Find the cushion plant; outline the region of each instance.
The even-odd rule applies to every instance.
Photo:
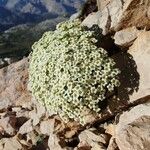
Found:
[[[55,111],[66,123],[70,119],[77,121],[84,125],[84,117],[83,113],[87,108],[95,112],[100,113],[99,102],[105,100],[107,91],[113,91],[119,84],[118,78],[119,70],[115,67],[115,63],[113,59],[109,58],[107,52],[103,49],[96,46],[97,39],[94,36],[94,31],[87,30],[85,27],[81,26],[81,23],[78,19],[73,21],[68,21],[58,24],[55,31],[50,31],[45,33],[39,41],[34,43],[32,47],[33,51],[31,55],[30,65],[29,70],[29,83],[33,96],[44,105],[45,105],[47,109]]]

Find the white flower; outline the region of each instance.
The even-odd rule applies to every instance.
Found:
[[[91,112],[92,111],[99,113],[100,109],[98,103],[105,99],[105,93],[108,89],[110,91],[114,90],[114,87],[119,86],[119,82],[116,76],[119,74],[119,70],[114,67],[114,61],[107,56],[107,52],[101,48],[97,48],[95,44],[97,41],[94,36],[94,32],[85,30],[85,28],[80,25],[80,20],[76,20],[72,21],[69,21],[58,24],[55,31],[50,31],[45,33],[39,41],[34,43],[32,47],[33,51],[31,55],[32,57],[30,61],[29,74],[29,86],[31,90],[34,97],[41,103],[47,107],[47,109],[53,110],[54,112],[59,114],[62,119],[66,122],[70,119],[74,119],[75,121],[79,121],[83,126],[86,122],[83,114],[84,110],[91,108]]]

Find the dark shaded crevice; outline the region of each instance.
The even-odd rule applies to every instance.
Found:
[[[81,20],[84,20],[90,13],[98,11],[97,2],[96,0],[87,0],[83,6],[79,17]]]

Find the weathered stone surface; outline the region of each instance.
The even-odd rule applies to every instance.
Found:
[[[16,117],[14,116],[7,116],[9,117],[5,117],[1,119],[0,120],[0,126],[1,130],[0,133],[6,133],[12,136],[13,135],[15,135],[15,131]]]
[[[123,52],[116,55],[114,55],[114,59],[116,62],[116,66],[121,69],[120,80],[121,84],[119,88],[118,89],[118,102],[117,100],[115,101],[119,103],[121,100],[123,104],[128,106],[128,104],[134,103],[138,104],[149,99],[150,95],[150,76],[149,72],[150,68],[150,60],[149,62],[150,54],[150,42],[149,44],[150,37],[150,33],[149,31],[147,32],[141,32],[133,44],[129,49],[128,53],[125,53]]]
[[[1,57],[0,62],[0,69],[6,66],[7,65],[9,64],[6,62],[4,62],[4,61]]]
[[[61,148],[59,141],[60,143],[60,141],[56,135],[55,134],[51,134],[48,140],[48,145],[50,149],[55,150],[63,150],[62,146]]]
[[[30,111],[29,115],[30,117],[33,121],[33,126],[35,126],[39,123],[41,118],[46,114],[46,110],[45,107],[32,98],[33,106],[34,104],[34,109],[31,111]]]
[[[106,147],[101,143],[97,143],[95,142],[91,143],[91,146],[89,143],[82,141],[78,144],[78,148],[77,146],[74,150],[106,150]]]
[[[95,24],[96,24],[103,30],[103,34],[106,34],[113,31],[119,31],[119,30],[134,26],[138,27],[138,28],[142,29],[147,28],[145,29],[150,29],[149,14],[149,9],[150,5],[149,0],[142,1],[140,0],[112,0],[108,3],[110,4],[104,4],[104,8],[100,11],[95,13],[91,17],[91,13],[83,22],[83,25],[90,27]],[[103,2],[104,1],[100,2],[103,3]]]
[[[115,129],[116,125],[112,124],[108,124],[110,125],[104,126],[105,132],[106,133],[111,135],[112,137],[115,133]]]
[[[85,19],[82,23],[83,26],[86,26],[90,28],[94,25],[98,25],[102,30],[103,35],[106,35],[109,31],[110,23],[112,22],[110,22],[108,9],[104,9],[101,13],[100,11],[95,13],[89,14],[87,18],[85,18]]]
[[[113,23],[117,21],[119,16],[117,15],[121,13],[122,9],[122,4],[121,0],[115,0],[110,3],[109,3],[107,7],[106,7],[101,11],[95,12],[97,13],[89,14],[89,16],[81,23],[85,26],[88,26],[89,28],[96,24],[97,25],[102,29],[103,36],[104,35],[105,35],[109,33],[110,31],[110,29]]]
[[[89,17],[87,17],[83,20],[82,25],[86,26],[90,28],[95,24],[97,25],[98,24],[98,20],[99,18],[100,12],[96,12],[98,13],[92,13],[87,16]]]
[[[39,139],[39,136],[36,135],[38,134],[34,131],[32,131],[26,135],[27,137],[27,143],[25,144],[30,143],[33,145],[36,145]]]
[[[72,20],[76,19],[80,16],[80,12],[78,12],[70,16],[70,20]]]
[[[117,145],[114,137],[112,137],[109,142],[109,144],[107,148],[107,150],[119,150],[118,146]]]
[[[118,23],[120,20],[123,13],[123,1],[121,0],[113,0],[106,6],[108,7],[105,7],[103,11],[105,11],[105,9],[107,9],[109,13],[109,20],[111,20],[109,27],[110,32],[111,30],[115,30],[114,27],[115,27],[119,24]]]
[[[87,143],[85,142],[81,142],[77,145],[79,146],[74,149],[75,150],[91,150],[91,146]]]
[[[98,9],[102,11],[112,0],[97,0],[98,8]]]
[[[106,147],[102,144],[95,143],[97,144],[93,144],[91,150],[106,150]]]
[[[9,58],[5,57],[7,58],[0,58],[0,69],[9,65],[20,60],[20,58],[16,58],[12,57],[13,58]]]
[[[84,130],[84,131],[80,133],[79,138],[80,142],[82,143],[86,143],[91,146],[92,150],[96,150],[105,149],[104,145],[108,145],[109,139],[109,137],[105,134],[101,134],[97,131],[99,130],[97,130],[93,128],[94,129]]]
[[[40,130],[42,134],[48,135],[53,134],[54,130],[55,120],[53,119],[49,119],[51,120],[42,121],[40,124]]]
[[[126,1],[124,0],[122,4],[122,10],[121,14],[118,13],[114,15],[117,16],[117,14],[119,19],[116,21],[114,21],[114,24],[111,24],[111,28],[114,28],[115,31],[119,30],[123,28],[131,27],[132,26],[136,26],[136,27],[144,29],[146,27],[148,29],[150,28],[150,24],[149,19],[147,15],[148,9],[150,5],[149,0],[142,1],[140,0],[128,0]]]
[[[73,137],[76,133],[78,131],[74,130],[73,130],[66,132],[65,137],[65,138],[69,138],[68,139]]]
[[[114,36],[115,44],[119,46],[125,48],[123,47],[128,47],[132,45],[134,41],[137,37],[139,32],[140,31],[135,28],[137,27],[129,27],[131,28],[124,29],[117,32],[116,32]]]
[[[28,59],[26,58],[16,63],[12,64],[11,65],[0,70],[0,111],[1,109],[5,109],[9,106],[18,104],[17,105],[23,105],[18,103],[18,102],[24,103],[31,100],[31,97],[29,92],[27,92],[28,73],[28,69],[27,71],[28,65]]]
[[[108,11],[109,9],[109,14],[111,21],[111,23],[110,30],[117,31],[121,29],[124,29],[128,27],[136,26],[136,27],[144,29],[146,27],[148,29],[150,28],[150,24],[149,19],[147,15],[148,10],[150,5],[150,1],[148,0],[143,1],[139,0],[129,0],[125,1],[119,0],[112,0],[107,6]]]
[[[133,56],[134,61],[136,62],[137,69],[138,75],[139,73],[139,85],[137,89],[130,97],[130,102],[132,102],[136,100],[138,100],[145,97],[150,97],[150,72],[149,74],[150,66],[150,60],[149,62],[150,56],[150,33],[149,31],[147,32],[143,32],[140,34],[139,35],[137,39],[131,47],[128,52],[129,52],[129,54]],[[135,80],[135,82],[138,82],[138,81]]]
[[[2,150],[22,150],[23,149],[21,144],[19,142],[16,137],[12,137],[14,138],[2,138],[4,139],[0,140],[0,144],[1,142],[3,146]]]
[[[20,127],[19,132],[19,133],[23,135],[24,134],[31,132],[33,129],[32,120],[30,119],[27,121]]]
[[[14,110],[12,111],[16,113],[16,117],[19,118],[23,118],[21,117],[28,118],[29,118],[29,111],[27,111],[26,109],[22,109],[18,111],[14,111]],[[13,109],[13,108],[12,107],[12,109]]]
[[[140,150],[144,149],[145,150],[149,150],[150,140],[150,135],[149,137],[150,131],[150,103],[145,103],[147,104],[142,104],[137,106],[133,108],[128,112],[124,112],[120,117],[119,122],[116,128],[116,133],[115,138],[116,136],[116,142],[119,148],[119,149],[124,150],[128,149],[129,150]]]
[[[147,16],[150,20],[150,7],[149,6],[147,12]]]

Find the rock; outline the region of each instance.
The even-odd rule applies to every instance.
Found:
[[[31,96],[29,91],[25,91],[24,95],[25,94],[26,95],[21,96],[16,102],[14,105],[15,106],[21,106],[23,108],[27,109],[32,110],[33,104],[31,100]],[[27,81],[28,81],[28,80],[27,79]]]
[[[36,108],[36,112],[39,117],[40,118],[45,115],[46,111],[46,108],[42,105],[35,99],[32,98],[32,102],[34,103],[34,107]]]
[[[16,123],[16,117],[14,116],[7,116],[9,117],[5,117],[1,119],[0,118],[0,123],[1,133],[6,133],[12,136],[15,135],[16,131],[15,127]]]
[[[105,9],[105,10],[101,12],[99,11],[95,13],[89,14],[88,17],[85,18],[82,23],[83,26],[88,26],[86,27],[90,28],[94,25],[98,25],[102,30],[103,35],[106,35],[109,31],[110,22],[108,9]]]
[[[0,58],[0,69],[9,65],[20,60],[20,57],[8,57],[10,58],[6,57],[4,58]]]
[[[34,101],[32,97],[32,100],[34,104],[34,110],[32,110],[29,114],[30,117],[33,121],[33,126],[35,126],[39,123],[41,118],[46,114],[46,110],[44,106],[39,103],[35,100]]]
[[[18,58],[13,57],[11,58],[6,58],[8,57],[4,58],[4,62],[8,62],[6,63],[9,65],[13,63],[18,61],[20,59]]]
[[[30,117],[33,121],[33,126],[36,126],[38,123],[39,125],[40,119],[37,114],[36,112],[36,108],[33,109],[35,110],[30,111],[29,114]]]
[[[19,133],[23,135],[24,134],[31,132],[33,129],[32,120],[30,119],[27,121],[20,127],[19,132]]]
[[[116,67],[118,67],[121,71],[121,73],[119,77],[120,79],[121,84],[119,88],[118,89],[118,97],[114,102],[116,101],[116,105],[118,106],[118,103],[121,107],[121,102],[123,106],[129,107],[130,104],[138,104],[143,103],[143,102],[148,100],[150,96],[150,81],[150,75],[148,70],[150,70],[150,60],[149,62],[150,54],[150,42],[149,44],[150,37],[150,33],[149,31],[147,32],[141,32],[133,44],[129,49],[127,53],[122,52],[115,55],[113,57],[116,62]]]
[[[55,120],[53,119],[49,119],[51,120],[42,121],[40,125],[40,130],[42,134],[48,135],[53,134],[54,130]]]
[[[111,124],[107,125],[105,128],[104,126],[105,130],[105,133],[109,134],[113,136],[115,133],[115,127],[117,127],[113,124]]]
[[[101,11],[99,11],[93,14],[93,18],[91,15],[91,14],[86,18],[85,19],[82,23],[84,26],[90,27],[89,28],[93,26],[94,25],[98,25],[102,30],[103,35],[105,35],[109,33],[110,31],[111,25],[114,24],[113,22],[118,20],[118,14],[120,14],[122,10],[122,4],[121,0],[113,0],[115,1],[111,1],[111,3]]]
[[[14,107],[13,106],[12,111],[17,113],[21,111],[21,107]]]
[[[119,149],[124,150],[128,149],[129,150],[140,150],[144,149],[145,150],[149,150],[150,140],[150,135],[149,137],[150,131],[150,103],[146,103],[137,106],[133,108],[128,112],[128,111],[123,113],[120,117],[119,119],[119,123],[117,124],[115,138],[116,136],[116,142],[119,148]]]
[[[55,134],[51,134],[48,140],[48,145],[50,149],[55,150],[63,150],[62,146],[61,148],[59,141],[60,143],[60,141],[56,135]]]
[[[94,143],[90,146],[92,146],[91,150],[106,150],[106,147],[102,144],[97,144],[99,143],[94,144]]]
[[[98,21],[100,13],[101,12],[94,13],[94,12],[90,14],[89,13],[88,17],[85,18],[82,23],[83,26],[86,26],[90,28],[94,25],[96,25],[94,24],[98,25]],[[90,21],[91,19],[91,23]]]
[[[27,143],[32,143],[32,145],[36,145],[38,141],[39,138],[37,134],[35,133],[37,132],[32,131],[31,132],[27,134]]]
[[[65,138],[69,138],[68,139],[73,137],[76,133],[76,130],[70,130],[72,131],[67,131],[65,135]]]
[[[77,145],[79,146],[74,149],[75,150],[91,150],[91,146],[85,142],[81,142]]]
[[[115,29],[113,30],[117,31],[124,28],[135,26],[141,29],[147,28],[148,29],[150,28],[150,24],[149,19],[147,15],[147,12],[150,5],[149,0],[142,1],[140,0],[127,0],[129,1],[124,1],[124,3],[122,3],[122,8],[121,12],[118,12],[115,14],[114,15],[119,18],[115,21],[114,19],[114,23],[111,24],[111,29]],[[112,9],[113,11],[113,6]],[[116,1],[117,3],[117,0]],[[113,1],[112,2],[113,4]]]
[[[98,9],[102,11],[112,0],[97,0],[98,8]]]
[[[79,143],[77,148],[73,149],[76,150],[106,150],[106,148],[103,144],[99,143],[94,143],[96,142],[91,143],[91,145],[90,145],[87,143],[82,141],[82,142]]]
[[[131,3],[129,1],[131,0],[128,0],[128,2],[127,1],[117,0],[113,0],[106,6],[108,7],[105,7],[103,11],[106,9],[108,9],[109,14],[109,18],[111,21],[109,28],[109,31],[116,31],[114,28],[118,25],[119,21],[120,21],[124,11],[123,10],[123,9],[126,4],[127,3]]]
[[[3,150],[4,148],[4,144],[2,140],[0,140],[0,149]]]
[[[1,58],[0,59],[0,69],[8,65],[8,63]]]
[[[147,12],[147,16],[150,20],[150,7],[149,6]]]
[[[149,0],[145,1],[137,0],[129,0],[125,1],[119,0],[111,0],[108,4],[104,2],[104,8],[102,8],[102,10],[93,14],[91,14],[83,21],[83,25],[90,27],[95,24],[97,24],[103,31],[103,33],[104,35],[114,31],[118,31],[122,29],[125,29],[129,27],[135,26],[138,28],[142,29],[147,28],[145,29],[150,29],[150,24],[148,15],[149,13],[149,9],[150,5]],[[104,0],[101,2],[99,3],[103,3]]]
[[[117,145],[114,137],[113,136],[110,140],[109,144],[107,148],[107,150],[119,150],[119,149]]]
[[[150,54],[150,31],[148,32],[142,32],[138,37],[134,43],[130,48],[128,52],[129,52],[130,55],[132,55],[133,59],[135,62],[137,67],[137,71],[139,75],[139,80],[139,85],[137,89],[130,97],[130,102],[132,102],[136,100],[143,99],[141,98],[145,99],[149,97],[150,97],[150,82],[147,81],[150,81],[150,72],[149,74],[150,66],[150,60],[149,62]],[[138,81],[134,80],[136,84]]]
[[[55,126],[55,131],[59,134],[63,134],[64,136],[64,138],[69,139],[73,138],[74,137],[75,137],[78,132],[79,129],[80,131],[81,127],[79,124],[80,123],[74,122],[69,122],[66,124],[63,122],[61,122],[61,125],[58,121],[56,128]]]
[[[21,144],[19,142],[16,137],[12,137],[14,138],[4,138],[0,141],[3,143],[3,150],[22,150],[23,149]]]
[[[139,31],[135,28],[137,27],[129,27],[131,28],[124,29],[117,32],[116,32],[114,36],[115,44],[123,48],[125,48],[131,46],[136,38],[137,38]]]
[[[9,66],[2,69],[0,69],[0,110],[5,109],[9,106],[16,105],[21,105],[22,107],[22,104],[30,101],[31,100],[31,96],[29,92],[27,90],[28,72],[27,70],[28,68],[28,59],[26,58],[16,63],[12,64]],[[21,102],[20,104],[18,103]]]
[[[29,111],[28,111],[25,109],[21,109],[21,110],[16,112],[16,117],[18,118],[22,118],[22,117],[30,119],[29,118]],[[15,112],[15,111],[14,110],[14,112]]]
[[[27,140],[22,139],[24,140],[19,140],[19,142],[23,145],[28,147],[28,149],[31,149],[32,148],[32,144],[31,143],[26,141]]]
[[[81,13],[82,12],[78,12],[74,14],[73,13],[70,17],[70,20],[73,20],[78,19]]]
[[[90,130],[90,129],[88,130],[84,130],[84,131],[80,133],[79,138],[80,142],[85,143],[86,143],[91,146],[93,150],[97,150],[96,149],[98,150],[104,148],[103,145],[108,145],[109,139],[109,138],[106,134],[102,134],[98,133],[99,132],[95,129]]]

